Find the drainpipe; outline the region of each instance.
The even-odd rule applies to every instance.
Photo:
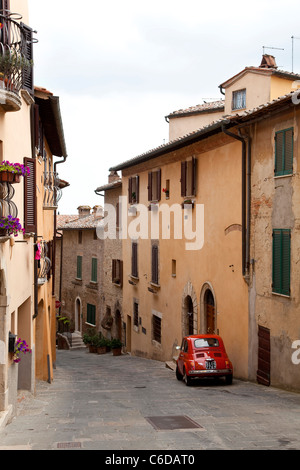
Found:
[[[222,131],[227,135],[241,142],[242,144],[242,273],[244,277],[246,274],[246,139],[239,135],[233,133],[229,131],[222,124]]]

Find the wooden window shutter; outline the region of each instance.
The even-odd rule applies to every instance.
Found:
[[[160,201],[161,197],[161,169],[159,169],[157,173],[157,200]]]
[[[24,165],[28,166],[30,170],[30,174],[24,178],[24,228],[27,233],[36,233],[36,224],[37,226],[36,217],[36,159],[24,157]]]
[[[293,171],[293,129],[287,129],[285,133],[285,150],[284,155],[285,159],[284,172],[287,174],[291,174]]]
[[[82,256],[77,256],[77,279],[82,279]]]
[[[23,52],[27,60],[32,64],[33,59],[33,41],[32,34],[33,32],[31,28],[23,23],[21,23],[21,27],[23,30],[24,35],[23,38],[24,44],[22,44]],[[32,65],[29,67],[25,67],[23,70],[23,88],[33,95],[34,91],[33,69]]]
[[[120,279],[120,285],[122,288],[123,284],[123,262],[121,259],[119,262],[120,267],[119,265]]]
[[[149,172],[148,175],[148,201],[152,201],[152,172]]]
[[[139,203],[139,175],[137,175],[136,178],[136,203]]]
[[[280,294],[290,296],[290,229],[273,229],[273,252],[272,277],[273,281],[272,286],[272,291]]]
[[[131,176],[128,180],[128,202],[131,203],[132,203],[132,180]]]
[[[181,195],[182,197],[186,196],[186,162],[181,162]]]
[[[97,258],[92,258],[92,266],[91,279],[93,282],[97,282],[97,267],[98,263],[97,262]]]
[[[132,243],[132,273],[131,271],[132,276],[137,277],[138,277],[138,270],[137,268],[138,264],[138,260],[137,255],[138,257],[137,248],[138,247],[137,243]]]
[[[196,186],[197,168],[197,160],[194,156],[192,159],[192,195],[195,196],[196,196]]]
[[[153,283],[158,284],[158,247],[157,245],[153,245],[152,248],[152,274],[151,278]]]
[[[112,259],[112,281],[114,284],[116,277],[116,259]]]

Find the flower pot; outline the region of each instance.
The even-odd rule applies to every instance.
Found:
[[[122,352],[121,346],[120,348],[114,348],[112,349],[113,355],[114,356],[120,356]]]
[[[20,174],[15,173],[14,176],[13,182],[15,183],[19,183],[20,181]]]
[[[89,345],[89,352],[92,353],[97,353],[97,347],[93,345]]]
[[[7,229],[3,228],[0,228],[0,237],[4,237],[7,236]]]
[[[98,347],[97,348],[97,353],[100,354],[106,354],[107,351],[106,346],[100,346]]]
[[[0,174],[0,182],[13,182],[14,180],[14,173],[6,171],[1,171]]]

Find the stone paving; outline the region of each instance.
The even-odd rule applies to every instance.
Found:
[[[280,390],[234,379],[233,384],[229,386],[222,381],[196,381],[190,388],[176,379],[174,371],[166,367],[164,363],[126,355],[115,357],[110,353],[103,355],[89,354],[86,349],[69,351],[57,350],[57,361],[53,383],[38,382],[35,398],[25,392],[20,392],[18,416],[9,424],[0,430],[0,450],[100,450],[104,451],[119,450],[133,451],[137,450],[166,451],[229,450],[300,449],[300,394]],[[158,417],[172,424],[171,429],[162,429],[155,427],[149,418]],[[194,424],[190,428],[188,422]]]

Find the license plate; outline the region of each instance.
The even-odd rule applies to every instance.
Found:
[[[216,369],[216,362],[213,360],[206,360],[206,369]]]

